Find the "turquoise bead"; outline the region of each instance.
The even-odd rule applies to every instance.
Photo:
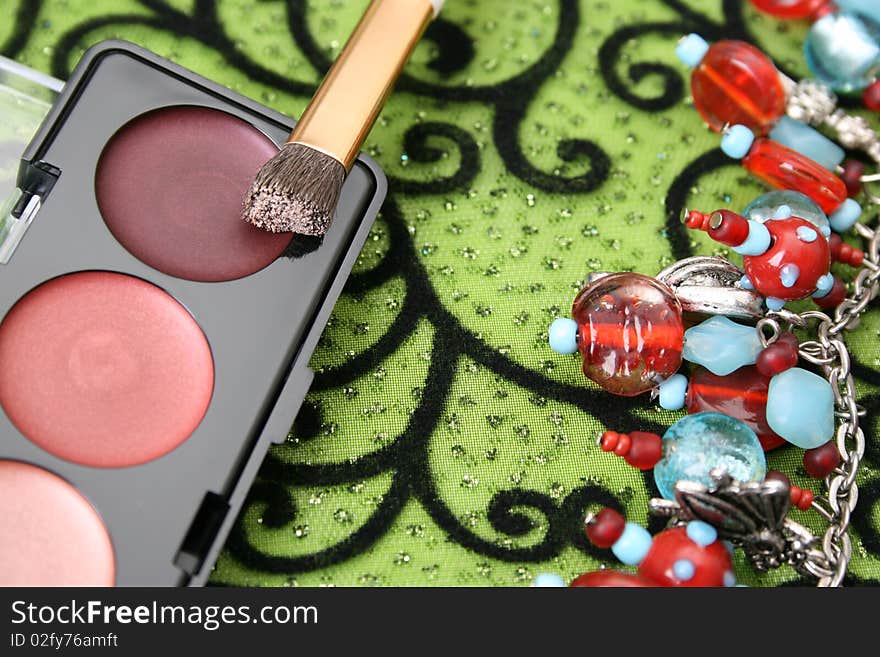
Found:
[[[829,382],[820,376],[799,368],[792,368],[773,377],[770,381],[766,409],[766,416],[768,424],[773,431],[789,442],[804,449],[809,449],[821,446],[834,436],[834,396]]]
[[[756,256],[765,253],[770,246],[772,239],[769,231],[764,224],[752,220],[748,220],[749,232],[745,241],[738,246],[732,247],[732,250],[741,255]]]
[[[834,231],[841,233],[848,231],[856,222],[862,214],[862,209],[859,203],[852,199],[847,198],[829,217],[830,224]]]
[[[574,320],[566,318],[558,318],[553,321],[548,329],[549,342],[551,349],[561,354],[571,354],[577,352],[577,335],[578,325]]]
[[[688,383],[687,377],[681,374],[675,374],[664,381],[658,386],[659,392],[659,403],[661,407],[667,410],[679,410],[684,407],[687,393]]]
[[[717,531],[712,525],[702,521],[695,520],[687,523],[686,532],[689,538],[702,547],[706,547],[716,541],[718,536]]]
[[[776,218],[779,207],[786,206],[791,210],[793,216],[803,219],[812,224],[826,237],[830,234],[831,230],[827,216],[813,200],[799,192],[784,190],[778,190],[761,195],[752,201],[745,209],[742,214],[748,219],[761,223]]]
[[[807,63],[814,76],[837,91],[851,92],[863,89],[875,80],[880,70],[880,23],[864,15],[850,12],[833,12],[822,17],[812,25],[805,43],[805,54]]]
[[[769,134],[770,138],[802,154],[828,169],[833,171],[843,160],[846,152],[839,146],[813,128],[799,121],[783,116],[777,123]]]
[[[726,571],[723,575],[723,583],[725,587],[732,587],[736,586],[736,579],[735,574],[731,571]]]
[[[705,56],[709,49],[709,44],[698,34],[692,33],[680,39],[675,49],[675,53],[679,60],[687,66],[691,68],[697,67]]]
[[[652,535],[643,527],[634,523],[627,522],[621,535],[617,541],[612,545],[611,550],[618,560],[627,565],[637,565],[644,559],[650,549],[652,542]]]
[[[663,437],[663,456],[654,469],[655,482],[663,498],[673,499],[676,482],[683,480],[713,486],[710,471],[716,468],[722,469],[735,479],[741,481],[762,481],[766,472],[766,462],[763,450],[755,433],[742,422],[726,415],[713,412],[702,412],[684,417],[670,427]]]
[[[721,376],[729,374],[746,365],[754,364],[758,355],[763,347],[758,333],[755,328],[738,324],[723,316],[714,316],[687,330],[684,335],[683,359],[704,366],[714,374]]]
[[[541,573],[535,577],[532,583],[532,587],[567,587],[562,577],[556,574],[546,573]]]
[[[751,129],[743,125],[737,124],[727,128],[721,140],[721,149],[727,156],[736,159],[742,159],[747,155],[754,141],[754,135]]]
[[[868,18],[880,24],[880,3],[875,0],[836,0],[836,4],[840,10],[858,14]]]

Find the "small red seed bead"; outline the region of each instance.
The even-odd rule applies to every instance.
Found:
[[[607,431],[603,433],[601,440],[601,447],[603,451],[614,451],[618,442],[620,434],[614,431]]]
[[[602,548],[610,548],[621,536],[625,528],[626,520],[620,513],[613,509],[605,507],[591,518],[590,518],[585,527],[586,534],[591,543],[597,547]]]
[[[647,432],[635,431],[629,434],[631,441],[631,447],[625,458],[628,464],[642,470],[648,470],[653,468],[662,457],[662,438],[656,434]]]
[[[834,441],[829,441],[824,445],[811,449],[806,450],[803,455],[803,464],[805,469],[810,476],[819,479],[823,479],[833,472],[836,467],[840,464],[841,456],[838,447]]]
[[[874,82],[865,89],[863,93],[863,103],[866,108],[873,111],[880,111],[880,80]]]
[[[835,276],[832,288],[825,297],[814,298],[814,302],[821,308],[826,309],[832,309],[837,307],[846,297],[846,286],[839,277]]]
[[[845,184],[849,197],[856,197],[861,193],[863,185],[861,179],[865,172],[865,166],[861,161],[849,159],[842,164],[843,171],[841,177]]]
[[[787,341],[778,340],[769,345],[760,352],[756,360],[756,366],[759,372],[765,376],[772,377],[796,366],[798,362],[798,348]]]
[[[767,472],[765,476],[765,480],[772,481],[779,481],[783,483],[791,489],[792,485],[788,477],[783,473],[776,470],[772,470]]]
[[[845,244],[839,234],[834,233],[829,238],[832,260],[855,267],[859,267],[863,264],[865,252],[846,243]]]
[[[790,489],[790,498],[791,504],[799,508],[799,506],[803,492],[801,488],[796,485],[791,484]]]
[[[631,443],[631,437],[627,434],[620,434],[619,436],[617,445],[614,450],[614,453],[619,456],[625,456],[630,453]]]
[[[799,500],[796,505],[798,509],[804,511],[808,510],[811,506],[815,497],[813,492],[808,489],[801,489],[801,495]]]

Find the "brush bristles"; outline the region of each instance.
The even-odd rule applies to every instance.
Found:
[[[257,175],[244,201],[243,219],[253,225],[271,232],[292,232],[305,235],[320,236],[325,234],[333,218],[341,189],[346,176],[346,170],[338,160],[303,144],[289,143],[282,148],[277,155],[267,162]]]

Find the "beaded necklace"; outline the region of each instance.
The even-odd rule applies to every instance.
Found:
[[[740,213],[725,208],[707,212],[685,209],[681,220],[742,256],[742,268],[725,258],[700,256],[682,260],[653,277],[632,273],[593,274],[573,302],[571,319],[558,317],[548,330],[551,349],[562,354],[581,353],[584,374],[611,394],[631,396],[650,392],[666,410],[688,410],[665,434],[605,431],[598,445],[641,470],[652,470],[661,497],[650,501],[651,512],[670,519],[670,527],[654,536],[609,507],[586,518],[586,535],[596,547],[609,548],[622,563],[639,567],[636,574],[604,570],[579,576],[571,586],[734,586],[732,550],[740,547],[757,570],[788,565],[822,586],[841,586],[851,557],[850,516],[859,498],[856,480],[865,444],[845,336],[880,290],[880,230],[869,228],[857,196],[880,203],[864,186],[880,177],[864,174],[864,167],[814,126],[833,128],[844,148],[861,149],[880,166],[880,138],[865,120],[838,109],[835,92],[860,93],[867,109],[880,110],[880,1],[855,0],[751,0],[757,8],[779,17],[813,19],[804,52],[815,79],[796,83],[779,72],[771,60],[753,45],[738,41],[707,42],[696,34],[683,37],[675,53],[690,68],[694,105],[708,126],[721,134],[721,150],[776,190],[758,197]],[[821,494],[795,486],[784,473],[766,470],[765,452],[788,443],[803,449],[804,470],[822,483]],[[819,537],[787,515],[791,507],[820,514],[828,528]],[[831,271],[832,262],[856,270],[849,283]],[[786,305],[810,297],[819,308],[796,312]],[[540,575],[535,586],[565,585],[557,575]],[[689,377],[678,371],[684,360],[691,364]],[[861,238],[863,248],[848,243]]]

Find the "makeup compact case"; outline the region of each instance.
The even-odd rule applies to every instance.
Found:
[[[7,101],[2,112],[48,113],[19,160],[17,179],[0,219],[0,457],[0,522],[4,525],[0,559],[0,580],[5,584],[105,584],[161,586],[204,584],[270,444],[284,441],[313,377],[307,364],[386,193],[386,178],[372,159],[359,157],[345,184],[336,217],[324,239],[269,234],[239,222],[240,199],[250,178],[291,132],[292,120],[134,45],[110,40],[88,50],[53,103],[52,82],[9,69],[1,81]],[[9,160],[18,142],[4,134],[3,155]]]

